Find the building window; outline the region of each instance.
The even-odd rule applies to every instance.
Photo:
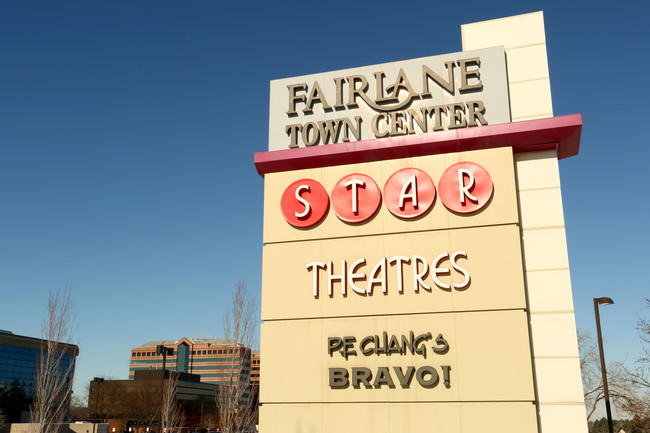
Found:
[[[204,356],[206,354],[206,350],[203,350],[202,353]]]
[[[140,351],[139,353],[138,351],[136,354],[137,357],[140,357],[141,355]]]
[[[189,356],[190,352],[188,343],[183,342],[178,346],[177,353],[177,371],[186,373],[189,372]]]

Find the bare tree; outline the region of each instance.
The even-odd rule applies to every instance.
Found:
[[[162,408],[161,412],[162,420],[162,430],[166,433],[168,429],[172,429],[176,430],[184,424],[184,416],[180,408],[179,402],[177,400],[177,391],[179,379],[179,374],[174,371],[170,371],[163,392]]]
[[[30,422],[34,424],[36,433],[58,433],[68,413],[72,391],[72,383],[76,348],[70,345],[75,331],[75,323],[74,306],[69,287],[63,290],[59,289],[55,292],[49,291],[48,308],[48,315],[42,326],[43,337],[38,362],[33,395],[33,403],[30,409]]]
[[[242,281],[238,281],[232,297],[232,310],[227,313],[224,318],[224,335],[231,344],[228,355],[229,369],[226,370],[226,378],[218,383],[218,389],[216,395],[216,400],[221,429],[225,433],[239,433],[245,430],[257,420],[258,405],[257,401],[251,393],[250,370],[251,347],[256,344],[259,321],[255,299],[251,295]]]
[[[637,361],[639,364],[647,369],[650,364],[650,320],[642,318],[640,318],[637,323],[637,328],[643,349],[643,354]],[[650,307],[650,298],[646,298],[645,301],[647,307]]]
[[[124,417],[128,419],[132,422],[133,427],[142,428],[150,427],[151,428],[160,415],[160,388],[152,382],[143,386],[127,391],[122,397],[122,403],[127,410]]]
[[[640,318],[637,323],[637,328],[643,349],[643,353],[637,361],[634,367],[621,366],[624,384],[630,389],[630,397],[621,404],[621,409],[640,423],[640,427],[644,431],[650,430],[650,320]],[[647,307],[650,307],[650,299],[645,299]]]
[[[604,398],[604,392],[602,384],[602,378],[600,370],[598,348],[592,336],[586,330],[578,329],[577,334],[580,359],[580,364],[585,405],[587,412],[587,420],[589,420],[595,411],[598,403]]]
[[[610,362],[607,368],[609,395],[614,406],[619,410],[646,422],[650,422],[650,395],[647,390],[650,386],[648,371],[640,368],[631,369],[621,362]],[[587,413],[587,420],[591,419],[600,401],[604,400],[604,392],[598,347],[596,343],[589,333],[583,330],[578,330],[578,340],[584,397]]]
[[[216,431],[218,427],[218,416],[215,414],[208,414],[203,416],[201,420],[201,426],[203,429],[207,429],[209,431]]]
[[[101,374],[99,375],[107,383],[95,383],[92,387],[93,390],[91,399],[91,385],[95,381],[90,381],[85,385],[84,390],[83,397],[87,403],[88,413],[87,419],[92,419],[96,422],[105,423],[110,419],[116,418],[120,414],[121,402],[123,397],[117,387],[105,385],[118,379],[114,376],[110,375]],[[75,399],[73,394],[73,404]]]
[[[87,421],[91,419],[91,414],[90,409],[88,406],[87,386],[85,395],[78,395],[74,394],[71,399],[70,409],[69,413],[69,417],[71,421]]]

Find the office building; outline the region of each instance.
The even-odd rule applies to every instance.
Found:
[[[143,370],[156,370],[161,369],[165,360],[165,369],[200,375],[202,382],[214,384],[225,381],[233,374],[253,381],[251,374],[251,360],[253,356],[250,349],[238,343],[234,345],[231,340],[210,338],[184,338],[177,340],[151,341],[131,350],[129,373],[129,379],[133,379],[136,371]],[[164,360],[162,354],[157,354],[157,346],[162,346],[173,350],[173,354],[169,355]],[[235,362],[233,365],[233,352],[235,352]],[[259,370],[259,355],[256,364]]]
[[[260,374],[260,350],[254,350],[251,355],[251,368],[250,381],[252,385],[259,386]]]
[[[42,347],[47,341],[41,339],[13,334],[11,331],[0,330],[0,393],[5,396],[0,403],[0,408],[8,417],[9,422],[26,421],[35,390],[35,380]],[[71,384],[74,373],[74,363],[79,351],[77,345],[62,344],[60,346],[62,356],[61,361],[61,373],[66,376],[66,380]]]
[[[160,415],[161,393],[162,389],[169,390],[172,372],[167,370],[162,377],[161,371],[136,371],[130,380],[118,380],[90,381],[88,407],[97,418],[109,424],[109,431],[148,431],[147,427],[159,423]],[[206,416],[212,414],[216,417],[215,395],[217,388],[215,384],[202,383],[199,375],[183,373],[172,373],[177,375],[174,396],[174,404],[178,406],[181,416],[177,420],[183,422],[183,426],[196,430],[200,429]]]

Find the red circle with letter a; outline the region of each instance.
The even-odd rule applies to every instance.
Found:
[[[436,194],[436,189],[433,181],[429,175],[420,169],[414,168],[405,168],[396,172],[388,178],[384,187],[384,200],[387,208],[394,215],[401,218],[409,219],[419,217],[430,209],[434,202]]]
[[[471,162],[461,162],[448,167],[442,175],[438,184],[440,199],[446,208],[454,212],[464,214],[476,212],[484,207],[491,199],[493,192],[493,185],[492,180],[488,172],[481,165]]]
[[[381,202],[381,193],[379,188],[373,179],[368,176],[363,174],[355,173],[346,176],[339,180],[331,192],[332,202],[333,209],[338,217],[343,221],[350,223],[356,223],[363,222],[371,218],[377,211]]]
[[[294,182],[286,188],[281,198],[281,210],[283,215],[287,222],[293,226],[300,228],[305,228],[313,226],[320,222],[327,212],[329,205],[329,198],[326,190],[320,183],[312,179],[302,179]]]

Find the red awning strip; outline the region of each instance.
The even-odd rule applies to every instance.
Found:
[[[412,135],[376,139],[256,153],[254,159],[257,171],[262,176],[267,173],[391,159],[502,147],[512,147],[514,153],[553,149],[557,149],[559,159],[578,155],[582,124],[581,114],[575,114],[534,120]]]

